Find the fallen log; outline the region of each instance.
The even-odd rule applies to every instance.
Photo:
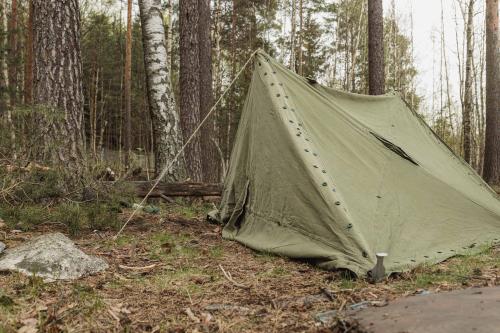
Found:
[[[202,197],[221,196],[222,192],[222,184],[216,183],[195,183],[191,182],[179,183],[171,183],[161,182],[153,191],[149,197]],[[132,181],[127,183],[134,185],[136,189],[136,194],[141,197],[144,197],[149,191],[154,184],[154,182],[148,181]]]

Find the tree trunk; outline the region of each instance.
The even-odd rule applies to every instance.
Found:
[[[238,7],[237,8],[238,3],[237,0],[232,0],[231,20],[230,53],[230,60],[229,62],[231,66],[230,73],[231,82],[235,79],[236,73],[236,63],[237,59],[236,50],[237,39],[236,32],[237,27]],[[232,147],[232,135],[233,131],[232,126],[236,113],[235,110],[235,106],[236,102],[234,98],[228,101],[228,106],[226,114],[225,121],[226,128],[224,132],[224,141],[225,151],[224,149],[225,157],[225,165],[228,165],[230,159]],[[235,92],[235,87],[231,87],[232,91]]]
[[[500,118],[499,109],[500,108],[499,97],[500,91],[499,86],[500,82],[499,66],[498,21],[498,0],[486,0],[486,96],[486,118],[485,151],[483,171],[483,177],[489,184],[496,187],[500,187]]]
[[[132,146],[132,138],[131,115],[131,74],[132,52],[132,0],[127,0],[127,29],[126,34],[125,57],[124,80],[124,84],[125,114],[125,118],[125,164],[127,170],[130,166],[130,158]]]
[[[150,195],[150,197],[160,197],[164,196],[168,197],[207,196],[220,196],[222,192],[222,185],[218,183],[194,183],[190,182],[182,183],[169,183],[161,182],[156,186],[154,190]],[[127,183],[135,187],[137,195],[142,197],[146,195],[154,184],[154,182],[146,181],[133,181]]]
[[[296,38],[296,0],[291,0],[291,26],[290,55],[290,63],[289,67],[292,71],[296,72],[296,60],[295,62],[296,48],[295,44]]]
[[[18,29],[18,19],[17,0],[12,0],[10,17],[8,27],[8,76],[9,98],[10,104],[7,109],[7,119],[10,129],[11,149],[13,154],[13,158],[17,159],[16,148],[16,137],[14,123],[12,117],[12,112],[17,104],[17,92],[18,90],[17,83],[18,49],[18,43],[17,39]]]
[[[169,67],[169,71],[171,74],[172,64],[172,55],[173,35],[173,31],[172,18],[174,11],[172,0],[168,0],[167,3],[166,13],[167,17],[165,19],[165,24],[167,28],[166,38],[167,58],[167,64]]]
[[[18,57],[17,50],[18,40],[17,42],[18,27],[17,18],[18,20],[17,5],[17,0],[12,0],[11,5],[11,9],[10,16],[8,24],[8,59],[9,67],[8,74],[10,99],[10,103],[11,109],[15,107],[17,103],[17,71]]]
[[[210,31],[211,31],[211,23],[210,0],[198,0],[199,16],[198,36],[199,46],[199,66],[200,70],[199,74],[200,86],[200,120],[204,119],[212,107],[213,103],[212,68],[212,47]],[[200,131],[203,139],[201,142],[203,177],[203,182],[217,182],[219,179],[219,169],[218,156],[215,144],[217,136],[215,118],[212,114]]]
[[[472,67],[473,47],[472,32],[473,34],[474,0],[469,0],[466,28],[466,66],[465,71],[464,94],[464,101],[462,118],[463,144],[464,159],[467,163],[471,164],[471,125],[472,103]]]
[[[299,59],[298,74],[302,76],[303,74],[303,39],[304,35],[303,26],[303,0],[299,0],[299,31],[300,29],[299,36],[299,43],[298,47],[299,55],[298,54]]]
[[[180,91],[180,109],[182,130],[185,143],[192,136],[200,121],[200,85],[199,74],[200,70],[199,45],[199,15],[198,0],[181,0],[180,5],[179,21],[180,29]],[[201,133],[197,132],[192,142],[186,147],[185,155],[186,161],[186,167],[190,180],[199,182],[203,179],[201,156]]]
[[[379,95],[384,94],[385,90],[384,46],[383,35],[383,7],[382,0],[368,0],[368,35],[369,73],[369,93],[372,95]]]
[[[44,108],[44,112],[40,126],[43,131],[47,156],[53,163],[58,163],[76,171],[75,176],[82,170],[82,160],[85,147],[83,124],[83,110],[82,67],[80,45],[80,17],[78,0],[33,0],[34,49],[36,54],[34,65],[34,104]]]
[[[154,136],[155,174],[159,176],[163,168],[171,163],[182,147],[182,143],[179,117],[176,111],[176,107],[171,86],[169,67],[166,62],[167,56],[164,27],[161,12],[161,0],[140,0],[139,2],[143,42],[144,46],[144,57],[147,81],[148,97]],[[182,154],[167,172],[165,181],[178,181],[183,179],[185,175],[184,159]]]
[[[7,55],[6,57],[8,47],[6,35],[7,30],[7,0],[0,0],[0,65],[0,114],[3,118],[3,112],[8,109],[9,105],[8,82],[8,66]]]
[[[25,55],[24,80],[24,103],[28,105],[32,104],[33,94],[33,5],[32,0],[28,0],[29,4],[28,17],[26,29]]]

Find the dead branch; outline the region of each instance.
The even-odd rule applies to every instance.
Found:
[[[219,267],[223,273],[223,274],[226,279],[237,287],[244,289],[250,289],[251,287],[237,282],[233,279],[230,273],[225,271],[221,264],[218,264]]]

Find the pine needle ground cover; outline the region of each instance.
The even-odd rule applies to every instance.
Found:
[[[222,240],[220,227],[206,223],[204,218],[211,205],[173,203],[161,207],[161,214],[155,215],[143,213],[134,219],[124,234],[114,241],[114,230],[102,231],[83,230],[72,238],[84,252],[104,258],[111,268],[102,274],[71,282],[45,283],[39,279],[14,273],[1,273],[0,278],[0,332],[14,332],[23,327],[52,332],[61,331],[200,332],[318,332],[363,332],[362,328],[351,322],[345,312],[360,305],[384,306],[388,300],[420,293],[439,292],[476,286],[500,285],[500,248],[486,248],[479,254],[452,258],[438,265],[418,267],[410,272],[391,277],[378,284],[370,284],[362,279],[355,279],[344,272],[327,272],[304,262],[296,261],[250,250],[235,242]],[[9,228],[3,228],[0,237],[10,248],[42,233],[57,231],[68,233],[65,227],[55,224],[42,224],[28,231],[16,232]],[[323,323],[317,321],[317,314],[337,309],[338,315]],[[128,211],[124,211],[119,219],[126,218]]]

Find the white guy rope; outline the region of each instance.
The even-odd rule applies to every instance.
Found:
[[[194,137],[208,119],[213,112],[217,106],[234,84],[240,75],[241,75],[252,59],[259,50],[258,49],[254,51],[226,89],[213,106],[204,118],[199,124],[188,139],[181,148],[171,161],[162,171],[149,191],[140,203],[134,210],[121,228],[113,238],[116,239],[123,231],[128,224],[136,214],[149,197],[159,183],[177,160]]]

